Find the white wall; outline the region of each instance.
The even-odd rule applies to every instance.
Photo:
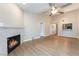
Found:
[[[45,25],[45,36],[47,36],[51,35],[50,30],[50,26],[52,23],[52,18],[48,15],[44,15],[43,18]]]
[[[78,17],[77,15],[77,19],[78,18],[77,22],[78,26],[77,24],[77,29],[78,33],[77,31],[78,35],[78,39],[79,37],[79,9],[77,12]]]
[[[42,22],[43,23],[45,28],[44,29],[44,35],[49,35],[50,33],[50,28],[49,30],[51,22],[51,18],[50,17],[45,15],[40,15],[31,13],[27,13],[27,11],[24,16],[24,20],[25,32],[26,36],[25,34],[25,41],[32,40],[32,38],[39,38],[41,34],[41,29],[43,29],[39,26],[41,26],[40,23]]]
[[[15,5],[17,4],[9,4],[7,3],[3,4],[4,3],[0,4],[0,24],[2,24],[1,27],[3,25],[5,27],[23,27],[24,24],[22,23],[24,23],[23,18],[24,15],[23,14],[22,10],[17,6]]]
[[[75,10],[75,11],[68,12],[62,15],[57,16],[53,17],[52,18],[52,23],[57,23],[58,25],[58,35],[61,36],[71,37],[78,38],[79,36],[78,37],[79,33],[78,35],[78,29],[79,25],[78,27],[78,22],[79,18],[78,20],[79,16],[78,18],[79,10]],[[62,24],[66,24],[65,23],[72,23],[73,27],[71,31],[63,31],[62,28]],[[64,22],[63,21],[64,19]]]
[[[25,40],[31,40],[33,37],[41,35],[40,34],[40,31],[39,33],[40,29],[39,26],[40,28],[39,21],[36,14],[29,13],[25,13],[24,17],[24,21],[25,33]]]

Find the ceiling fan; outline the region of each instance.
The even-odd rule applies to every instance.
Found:
[[[50,16],[54,15],[58,13],[59,14],[64,14],[63,10],[62,12],[61,9],[62,8],[67,7],[68,6],[72,4],[73,3],[68,3],[63,5],[59,7],[56,6],[56,3],[48,3],[50,8],[49,14],[50,12],[49,16]]]

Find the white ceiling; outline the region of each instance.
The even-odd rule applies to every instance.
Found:
[[[35,13],[41,13],[45,11],[48,11],[49,9],[50,8],[48,3],[27,3],[26,5],[20,4],[16,4],[19,5],[24,11],[28,12]],[[79,8],[79,4],[77,3],[73,3],[73,4],[61,9],[62,11],[66,12],[74,10]],[[56,3],[56,6],[59,7],[67,3]]]

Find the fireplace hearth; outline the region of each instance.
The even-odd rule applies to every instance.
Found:
[[[8,39],[7,42],[7,48],[8,54],[14,50],[14,49],[20,45],[20,35],[16,35],[14,36],[6,38]]]

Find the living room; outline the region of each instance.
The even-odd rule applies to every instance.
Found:
[[[78,56],[79,54],[78,50],[79,48],[78,46],[79,42],[79,22],[78,24],[79,20],[79,4],[77,3],[24,3],[26,4],[20,3],[4,3],[0,4],[0,39],[1,37],[0,44],[0,55],[5,56],[29,56],[27,55],[32,56],[62,56],[64,55],[69,56],[74,55]],[[56,10],[56,14],[55,12]]]

